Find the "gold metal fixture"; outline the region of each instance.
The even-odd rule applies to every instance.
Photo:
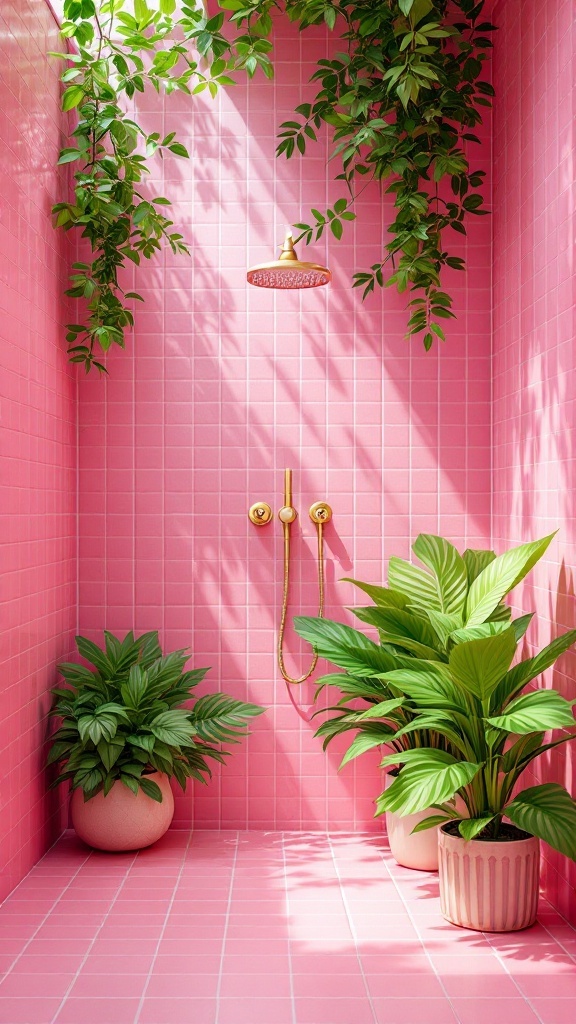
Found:
[[[250,507],[248,514],[251,522],[259,526],[267,524],[272,518],[272,510],[269,504],[265,502],[257,502]]]
[[[290,551],[291,523],[295,520],[297,515],[296,510],[292,506],[292,471],[286,468],[285,473],[284,496],[284,505],[278,514],[283,524],[284,548],[283,596],[281,618],[278,637],[278,662],[281,673],[286,682],[293,684],[300,684],[307,680],[315,669],[318,659],[318,655],[314,654],[311,664],[307,672],[298,678],[291,677],[286,670],[283,653],[283,647],[288,608],[290,576]],[[332,511],[326,502],[317,502],[310,508],[310,518],[315,522],[317,529],[317,545],[319,600],[318,618],[323,616],[325,583],[324,576],[324,554],[323,525],[332,517]]]
[[[247,283],[260,287],[276,289],[301,289],[317,287],[328,284],[331,279],[331,272],[325,267],[312,263],[300,261],[297,256],[291,231],[288,230],[278,260],[254,266],[247,271]]]
[[[310,519],[317,524],[324,524],[330,521],[332,517],[332,508],[325,502],[320,501],[314,503],[310,508],[309,513]]]

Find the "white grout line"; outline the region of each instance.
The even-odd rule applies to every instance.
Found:
[[[90,942],[87,950],[76,972],[64,994],[58,1007],[52,1018],[52,1024],[56,1021],[58,1016],[69,996],[71,991],[81,972],[106,922],[113,907],[117,901],[131,870],[135,863],[137,858],[137,852],[129,865],[119,885],[107,911],[103,919],[98,927],[94,936]]]
[[[137,1024],[143,1007],[146,995],[157,959],[168,921],[175,901],[179,883],[180,883],[186,862],[186,856],[189,850],[193,835],[192,828],[189,833],[188,840],[182,854],[182,861],[180,869],[174,883],[174,888],[166,912],[164,921],[161,929],[145,983],[134,1019],[133,1024]]]
[[[219,1024],[221,991],[224,961],[226,948],[226,941],[228,932],[230,917],[230,913],[234,888],[235,876],[237,862],[240,842],[240,833],[236,830],[236,842],[231,872],[229,890],[224,928],[222,939],[222,945],[216,995],[216,1008],[214,1024]]]
[[[290,930],[290,913],[289,890],[287,868],[286,848],[285,844],[286,840],[286,835],[283,831],[281,835],[281,844],[283,859],[283,871],[285,891],[285,908],[288,955],[288,967],[291,1005],[292,1011],[292,1024],[298,1024],[294,985]]]
[[[327,838],[328,848],[331,856],[339,886],[342,900],[348,921],[360,970],[366,993],[366,997],[370,1007],[375,1024],[379,1024],[379,1020],[368,984],[359,948],[355,926],[351,909],[348,902],[338,867],[336,855],[332,843],[331,834],[329,832]]]

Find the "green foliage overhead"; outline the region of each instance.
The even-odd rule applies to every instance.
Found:
[[[166,244],[176,254],[188,254],[188,246],[170,218],[168,197],[150,195],[144,185],[151,157],[189,157],[175,133],[147,132],[128,111],[129,101],[151,88],[157,92],[216,95],[219,87],[234,85],[236,71],[272,77],[272,14],[281,14],[305,28],[323,23],[340,35],[343,49],[332,60],[320,59],[312,79],[321,87],[314,102],[297,106],[294,120],[282,124],[277,155],[304,154],[325,125],[329,127],[337,171],[346,193],[324,212],[312,209],[313,222],[296,225],[305,240],[319,239],[327,228],[340,240],[347,221],[355,220],[354,202],[370,180],[382,181],[394,197],[395,213],[380,261],[354,276],[365,296],[385,282],[410,293],[408,335],[421,334],[427,350],[435,339],[445,340],[443,321],[454,316],[451,297],[440,282],[443,268],[464,269],[463,259],[449,252],[451,230],[465,235],[467,217],[486,214],[480,189],[484,172],[470,167],[467,148],[478,140],[474,132],[494,91],[483,73],[493,26],[482,19],[483,1],[460,0],[220,0],[221,13],[208,17],[200,0],[178,5],[172,0],[65,0],[62,35],[71,41],[71,52],[57,55],[64,59],[62,110],[73,112],[77,122],[67,145],[61,150],[59,163],[72,165],[74,194],[53,206],[57,228],[79,230],[92,259],[73,264],[68,295],[88,305],[85,320],[66,326],[70,361],[106,372],[100,353],[125,344],[125,333],[134,323],[132,304],[143,296],[123,289],[126,268],[156,256]]]
[[[86,638],[76,637],[79,654],[93,665],[92,669],[76,663],[65,663],[59,666],[67,686],[53,690],[54,703],[51,714],[62,721],[52,738],[48,763],[58,765],[57,784],[70,779],[73,788],[82,788],[86,800],[103,791],[106,796],[116,781],[121,781],[136,794],[140,788],[153,799],[162,801],[161,789],[147,776],[159,771],[175,778],[184,790],[189,777],[204,783],[210,774],[208,758],[223,763],[228,752],[221,750],[220,743],[235,743],[246,734],[246,721],[262,713],[264,709],[219,693],[194,698],[191,692],[203,678],[208,669],[185,670],[189,654],[185,650],[163,655],[156,631],[135,638],[130,632],[122,641],[106,631],[104,650]]]
[[[239,33],[232,44],[221,34],[225,13],[207,19],[201,0],[191,0],[179,6],[172,0],[65,0],[62,35],[72,42],[72,51],[58,55],[68,64],[61,78],[65,86],[62,101],[64,111],[74,111],[78,119],[69,143],[60,153],[59,163],[73,166],[74,196],[53,206],[57,227],[79,230],[92,254],[91,262],[75,262],[67,295],[87,303],[86,322],[66,325],[70,361],[105,372],[99,353],[108,351],[114,344],[125,347],[125,333],[134,323],[130,302],[143,299],[137,292],[124,292],[122,284],[124,269],[156,256],[166,244],[176,254],[188,254],[188,247],[169,216],[170,199],[147,193],[142,185],[149,170],[148,161],[154,156],[188,157],[189,153],[174,133],[147,132],[127,111],[131,100],[151,88],[157,92],[195,94],[206,90],[214,97],[220,87],[233,84],[232,72],[241,70],[252,76],[259,66],[269,78],[273,72],[268,55],[272,44],[258,35]]]
[[[354,283],[367,296],[376,286],[393,285],[402,293],[409,292],[408,337],[420,334],[428,351],[436,340],[445,340],[444,322],[454,316],[451,297],[441,282],[444,269],[464,270],[464,261],[451,251],[455,234],[465,235],[468,218],[487,214],[481,190],[485,173],[470,164],[469,150],[480,141],[476,132],[494,93],[486,69],[494,27],[483,15],[483,0],[286,0],[221,0],[220,6],[234,11],[233,21],[250,26],[276,7],[303,28],[324,23],[343,41],[340,50],[330,59],[320,59],[311,79],[320,86],[314,102],[297,105],[294,119],[282,124],[277,155],[305,154],[327,125],[332,144],[331,159],[336,158],[336,180],[341,180],[347,193],[326,211],[312,209],[312,221],[295,225],[307,241],[320,238],[327,228],[340,240],[347,221],[355,219],[354,203],[370,181],[380,181],[394,200],[394,219],[387,227],[389,238],[382,241],[382,257],[367,270],[356,273]]]
[[[525,615],[513,620],[505,598],[543,555],[555,534],[498,555],[491,551],[467,550],[461,555],[445,538],[421,534],[412,547],[423,566],[394,557],[389,560],[388,588],[350,580],[374,601],[374,607],[354,609],[359,619],[378,628],[379,644],[347,626],[318,619],[296,618],[296,631],[311,642],[316,651],[346,672],[323,677],[319,687],[336,686],[343,696],[318,729],[326,747],[336,736],[349,732],[356,734],[343,759],[342,765],[369,750],[383,746],[389,750],[381,765],[399,770],[390,787],[377,799],[377,812],[414,813],[432,807],[437,811],[416,828],[433,827],[456,817],[454,801],[459,794],[470,816],[458,828],[465,839],[497,837],[503,816],[539,837],[564,854],[576,860],[576,802],[561,786],[549,783],[515,792],[523,772],[543,753],[576,738],[573,701],[553,689],[524,689],[576,643],[576,629],[561,635],[530,659],[516,660],[520,643],[533,616]],[[375,672],[378,658],[395,664]],[[547,738],[549,730],[559,730],[559,736]]]

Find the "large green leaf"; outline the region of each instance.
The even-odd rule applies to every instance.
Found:
[[[417,753],[421,756],[405,760],[404,766],[390,787],[377,799],[377,814],[392,811],[398,813],[402,816],[421,811],[450,799],[474,778],[482,766],[466,761],[458,761],[451,755],[444,751],[428,748],[417,751],[407,751],[403,754]]]
[[[148,676],[146,670],[143,670],[140,665],[133,665],[130,669],[128,679],[125,683],[121,685],[121,692],[122,698],[127,707],[134,709],[138,708],[146,695]]]
[[[453,683],[447,667],[443,663],[427,662],[422,662],[415,659],[413,668],[404,668],[386,673],[385,679],[390,685],[411,697],[419,708],[430,708],[434,709],[451,708],[467,710],[467,704],[457,686]]]
[[[396,556],[392,556],[389,560],[388,567],[388,583],[393,590],[399,591],[406,595],[411,604],[424,609],[429,608],[439,611],[443,611],[434,579],[431,574]]]
[[[300,636],[311,644],[320,657],[327,659],[339,667],[363,676],[370,676],[385,672],[396,667],[396,660],[361,632],[341,623],[326,619],[298,616],[294,620],[294,629]]]
[[[77,648],[80,654],[96,668],[105,678],[109,677],[113,672],[113,665],[101,649],[92,641],[81,636],[76,636],[75,639]]]
[[[404,698],[396,698],[380,702],[372,706],[366,710],[358,713],[357,721],[361,721],[386,717],[405,703]]]
[[[472,840],[484,830],[494,819],[494,815],[487,815],[482,817],[466,819],[462,820],[459,825],[459,831],[463,838],[467,840]]]
[[[510,623],[502,621],[484,623],[474,626],[456,629],[451,635],[451,640],[455,645],[460,643],[483,638],[501,633],[510,628]]]
[[[492,710],[499,710],[505,703],[528,683],[539,676],[549,667],[576,642],[576,630],[570,630],[555,639],[532,658],[519,662],[509,671],[493,695]]]
[[[143,775],[140,779],[140,787],[144,792],[148,796],[157,802],[162,802],[163,798],[161,790],[157,783]]]
[[[543,689],[521,695],[510,703],[503,714],[498,716],[492,716],[486,720],[496,728],[512,733],[523,735],[559,728],[571,727],[576,725],[572,708],[572,703],[568,701],[555,690]]]
[[[466,566],[461,556],[455,547],[442,537],[429,534],[420,534],[412,546],[414,552],[421,561],[434,573],[436,588],[442,612],[446,614],[460,614],[463,610],[465,604],[468,587]]]
[[[158,739],[170,745],[177,746],[188,743],[196,732],[190,720],[190,713],[183,710],[171,710],[162,712],[154,717],[147,725],[153,735]]]
[[[107,771],[110,771],[124,750],[126,741],[124,737],[119,736],[110,741],[101,738],[97,745],[97,751]]]
[[[445,658],[445,649],[452,634],[461,626],[462,620],[460,615],[448,615],[436,611],[432,609],[426,609],[426,614],[443,650],[443,655]]]
[[[343,757],[339,767],[341,768],[362,754],[377,747],[387,742],[394,733],[394,729],[382,723],[375,723],[364,726],[355,738]]]
[[[576,803],[563,787],[554,783],[548,783],[523,790],[505,809],[505,813],[515,825],[535,835],[572,860],[576,860]]]
[[[366,700],[382,701],[389,693],[389,688],[385,682],[375,677],[365,678],[358,678],[345,673],[331,673],[318,679],[318,685],[315,697],[327,686],[333,686],[338,688],[340,692],[348,696],[362,698]]]
[[[369,596],[373,601],[375,605],[383,607],[393,607],[402,608],[406,607],[408,600],[404,594],[387,588],[365,583],[352,578],[343,578],[341,582],[350,582]]]
[[[246,721],[263,713],[265,709],[259,706],[234,699],[223,693],[215,693],[201,698],[195,703],[191,716],[194,728],[199,738],[208,742],[234,742],[238,735],[245,735]]]
[[[382,642],[402,647],[421,658],[433,660],[439,660],[439,655],[436,649],[437,640],[435,632],[426,620],[403,610],[397,609],[386,609],[371,606],[352,609],[360,620],[378,628]]]
[[[515,619],[511,623],[514,629],[515,636],[518,643],[526,633],[535,613],[533,612],[521,616]]]
[[[466,625],[474,625],[485,622],[503,598],[508,593],[523,579],[544,553],[555,535],[554,532],[543,539],[516,547],[498,556],[487,565],[471,584],[466,605]]]
[[[513,629],[509,629],[496,635],[457,644],[450,653],[449,666],[452,677],[458,684],[482,701],[487,700],[509,668],[511,662],[516,650],[516,642]]]
[[[496,553],[492,550],[480,549],[466,549],[463,554],[463,560],[466,567],[469,587],[476,578],[496,557]]]

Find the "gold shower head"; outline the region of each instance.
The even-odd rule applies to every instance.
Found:
[[[254,266],[247,271],[247,283],[260,287],[276,289],[301,289],[317,287],[328,284],[331,278],[331,272],[326,268],[319,265],[298,260],[291,232],[288,231],[278,260]]]

